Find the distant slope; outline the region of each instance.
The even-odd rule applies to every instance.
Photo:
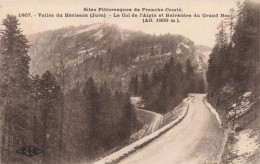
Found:
[[[32,60],[31,65],[31,74],[41,74],[48,69],[55,69],[55,65],[59,62],[61,56],[64,61],[68,67],[73,67],[76,65],[81,63],[88,58],[104,54],[110,46],[112,48],[126,40],[129,35],[133,35],[133,32],[128,31],[120,29],[114,25],[110,25],[103,23],[94,24],[76,27],[71,27],[50,31],[43,32],[28,36],[29,41],[31,46],[29,53]]]
[[[209,56],[211,52],[212,48],[204,45],[196,45],[196,59],[198,66],[197,70],[202,74],[203,74],[204,79],[205,83],[205,88],[207,88],[206,72],[207,72]]]
[[[207,52],[212,50],[212,48],[208,46],[204,45],[196,45],[196,48],[201,52]]]
[[[194,67],[196,67],[197,71],[202,67],[196,58],[196,48],[192,41],[180,35],[168,35],[153,36],[148,34],[121,29],[117,26],[104,23],[96,23],[96,24],[74,27],[69,27],[61,29],[39,33],[28,36],[31,47],[29,53],[31,59],[31,75],[42,74],[47,70],[57,73],[59,73],[61,67],[61,63],[64,63],[66,71],[65,79],[69,88],[84,84],[87,78],[91,76],[99,83],[106,81],[109,86],[112,90],[121,89],[126,89],[131,76],[135,74],[150,73],[155,69],[160,69],[164,64],[168,60],[172,57],[178,62],[184,65],[184,64],[188,58]]]

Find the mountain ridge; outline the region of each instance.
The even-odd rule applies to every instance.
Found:
[[[195,70],[199,70],[199,63],[196,59],[196,47],[191,40],[181,35],[166,34],[157,36],[138,31],[133,31],[121,28],[114,24],[102,23],[95,23],[95,24],[67,27],[34,34],[28,36],[29,43],[32,45],[29,51],[29,55],[32,59],[30,65],[32,75],[41,74],[48,70],[58,73],[62,62],[69,75],[68,76],[72,88],[78,85],[82,85],[87,78],[91,76],[97,81],[101,83],[105,81],[115,89],[122,87],[126,89],[131,76],[135,73],[139,74],[146,73],[151,73],[153,69],[160,69],[166,61],[172,57],[184,66],[186,60],[190,60]]]

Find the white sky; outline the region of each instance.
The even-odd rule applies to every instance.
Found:
[[[236,8],[235,4],[236,0],[159,0],[161,1],[155,0],[0,0],[0,18],[1,20],[5,18],[7,14],[13,14],[18,15],[18,13],[25,13],[29,12],[33,14],[44,13],[66,13],[64,12],[73,13],[88,13],[83,11],[83,7],[92,8],[106,7],[109,8],[159,8],[182,8],[183,13],[189,13],[194,15],[194,13],[203,14],[203,13],[210,14],[228,14],[230,8]],[[106,22],[116,24],[125,29],[142,31],[148,33],[163,34],[167,33],[176,34],[181,34],[189,38],[195,42],[195,44],[202,44],[210,46],[214,46],[215,38],[216,28],[222,18],[182,18],[180,23],[142,23],[141,18],[115,18],[109,17],[105,19],[99,18],[42,18],[34,17],[32,18],[19,18],[24,34],[29,34],[74,25],[81,25],[90,24],[98,22]]]

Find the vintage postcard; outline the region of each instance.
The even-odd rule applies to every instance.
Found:
[[[0,0],[0,164],[174,164],[260,164],[260,53],[259,49],[260,39],[260,2],[256,0],[56,0]]]

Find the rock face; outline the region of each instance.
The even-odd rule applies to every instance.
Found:
[[[207,65],[207,47],[203,52],[203,46],[197,47],[197,51],[192,41],[180,35],[165,35],[155,36],[139,32],[122,29],[114,25],[102,23],[88,25],[75,27],[69,27],[61,29],[39,33],[27,36],[31,46],[29,53],[31,60],[30,66],[32,75],[41,74],[48,70],[59,74],[64,65],[65,75],[65,79],[69,88],[84,84],[88,77],[93,77],[95,81],[102,83],[106,82],[113,89],[126,89],[131,76],[135,74],[150,73],[155,69],[159,69],[172,57],[178,62],[184,65],[188,58],[197,71],[205,74]]]

